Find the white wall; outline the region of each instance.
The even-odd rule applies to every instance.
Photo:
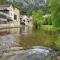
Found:
[[[12,4],[9,8],[9,18],[10,16],[13,21],[14,19],[14,10]]]
[[[4,7],[0,7],[0,10],[4,10],[5,9],[9,10],[8,14],[8,18],[9,16],[13,21],[14,19],[14,9],[12,5]]]

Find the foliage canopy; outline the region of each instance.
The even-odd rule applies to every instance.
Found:
[[[33,24],[35,28],[39,28],[40,26],[41,25],[42,25],[44,19],[43,16],[43,12],[40,10],[36,11],[34,11],[32,12],[32,16]]]
[[[51,2],[51,12],[52,22],[54,26],[59,27],[60,25],[60,0],[53,0],[49,1]]]

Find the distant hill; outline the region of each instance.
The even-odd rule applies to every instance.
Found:
[[[48,0],[8,0],[9,2],[14,3],[14,1],[17,3],[19,7],[22,14],[28,14],[28,15],[32,14],[32,11],[35,10],[41,9],[46,8],[44,7],[48,4]]]
[[[30,4],[34,5],[37,4],[40,6],[43,5],[47,4],[48,0],[7,0],[11,2],[15,1],[19,3],[20,2],[21,4],[22,2],[24,6],[26,6]]]

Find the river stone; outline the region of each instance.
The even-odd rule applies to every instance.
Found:
[[[36,49],[25,50],[27,51],[17,54],[16,54],[12,56],[3,57],[3,59],[1,60],[45,60],[48,59],[46,60],[50,59],[51,60],[53,56],[54,52],[50,51],[49,49],[45,49],[35,48]]]

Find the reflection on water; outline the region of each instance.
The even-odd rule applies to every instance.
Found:
[[[4,50],[9,48],[19,46],[17,47],[22,46],[24,46],[20,44],[22,36],[26,36],[31,35],[32,31],[32,29],[28,27],[22,27],[20,28],[16,28],[4,29],[0,30],[0,44],[2,49],[4,49]],[[25,38],[24,37],[24,39],[25,39]]]
[[[23,49],[32,48],[34,46],[44,46],[48,47],[53,48],[54,44],[54,42],[57,38],[58,33],[57,32],[47,31],[40,29],[42,30],[32,30],[32,28],[30,27],[24,27],[24,26],[20,28],[16,28],[4,29],[0,29],[0,53],[9,52],[10,55],[12,54],[10,52],[14,52],[14,51]],[[19,53],[18,51],[17,53]],[[6,60],[8,60],[7,58]],[[7,53],[7,55],[8,55],[8,54]],[[15,57],[15,56],[14,55],[14,57]],[[4,60],[4,59],[3,58],[3,60]],[[31,60],[32,60],[32,59],[31,58]]]
[[[20,34],[23,35],[31,34],[32,32],[32,27],[24,27],[24,26],[20,28]]]
[[[41,29],[41,30],[32,30],[32,28],[31,27],[25,27],[24,26],[20,28],[10,28],[10,29],[2,29],[2,30],[0,30],[0,44],[2,40],[4,45],[4,41],[7,42],[7,44],[15,45],[15,44],[12,44],[10,43],[10,40],[11,42],[13,41],[14,42],[15,41],[15,43],[17,43],[17,45],[21,46],[21,47],[24,47],[24,48],[31,48],[32,46],[48,46],[48,47],[53,47],[54,43],[53,42],[57,39],[57,33],[56,32],[52,32],[52,31],[45,31]],[[8,41],[8,42],[7,42]],[[6,44],[6,43],[5,44]]]

